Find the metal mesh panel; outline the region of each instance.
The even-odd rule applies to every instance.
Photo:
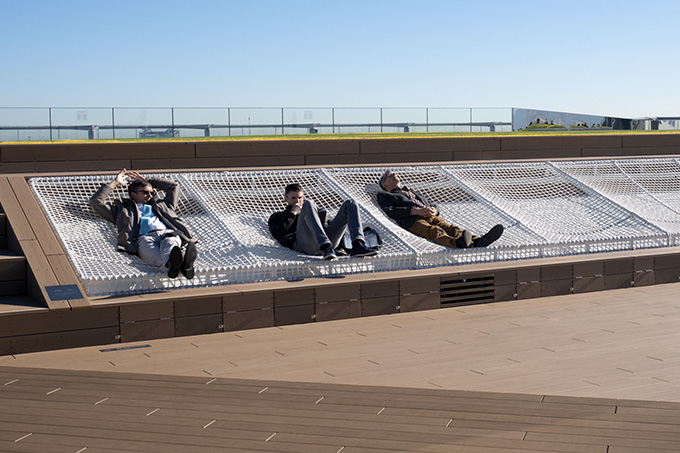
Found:
[[[496,206],[505,211],[552,244],[559,245],[562,250],[554,250],[556,254],[584,253],[590,251],[604,251],[631,248],[655,247],[667,245],[667,236],[664,231],[586,186],[558,171],[548,163],[515,163],[511,164],[499,164],[447,166],[447,170]]]
[[[517,255],[518,249],[511,247],[527,243],[540,243],[545,241],[521,225],[514,219],[498,209],[454,179],[442,167],[434,166],[389,168],[395,170],[404,184],[411,189],[421,193],[432,203],[436,204],[442,217],[449,222],[471,231],[475,234],[481,235],[500,222],[508,229],[503,237],[488,249],[477,249],[457,250],[443,247],[416,236],[403,229],[383,212],[377,201],[377,194],[379,190],[378,180],[387,167],[355,168],[338,168],[325,170],[331,177],[354,198],[360,203],[381,223],[418,255],[418,266],[423,267],[447,264],[456,264],[524,258],[528,257],[526,249]]]
[[[97,215],[89,205],[89,197],[96,192],[102,184],[110,182],[114,176],[78,176],[74,177],[44,177],[32,178],[29,182],[42,206],[78,275],[83,282],[89,295],[114,294],[154,290],[177,287],[204,285],[208,283],[207,275],[199,271],[192,281],[181,278],[174,280],[168,279],[166,274],[155,268],[142,262],[138,257],[116,251],[116,237],[115,226]],[[183,190],[177,211],[191,229],[202,239],[208,231],[219,227],[190,194]],[[198,246],[200,256],[196,269],[204,268],[203,257],[211,248],[222,247],[223,241],[201,241]],[[128,196],[124,187],[117,187],[109,198],[109,202]],[[175,179],[181,182],[180,175],[147,175]]]
[[[555,166],[610,199],[671,234],[673,245],[679,245],[680,228],[680,165],[676,159],[667,158],[663,159],[637,159],[593,161],[555,162]]]
[[[328,179],[318,170],[251,171],[191,174],[187,176],[191,185],[204,201],[206,208],[215,214],[228,229],[232,240],[249,253],[254,266],[270,266],[273,278],[289,278],[315,276],[329,276],[341,274],[413,267],[414,255],[409,249],[400,251],[393,246],[394,241],[386,241],[379,256],[361,259],[342,258],[332,261],[325,261],[320,257],[311,257],[280,246],[270,235],[267,224],[270,215],[285,208],[284,191],[286,185],[295,182],[300,183],[307,198],[314,200],[318,207],[326,210],[328,219],[334,217],[343,202],[348,198],[345,194],[334,189]],[[360,206],[360,214],[364,225],[370,225],[370,215]]]
[[[441,247],[409,233],[385,215],[377,204],[378,179],[387,167],[205,172],[149,175],[176,180],[183,186],[178,212],[199,240],[195,279],[168,279],[165,273],[143,263],[138,257],[116,251],[116,227],[93,213],[88,200],[101,184],[111,181],[114,176],[36,177],[29,182],[89,295],[125,294],[191,286],[204,286],[392,270],[609,251],[664,246],[680,234],[680,164],[674,159],[632,159],[613,161],[493,164],[397,167],[402,181],[437,205],[443,218],[480,236],[498,222],[507,228],[502,238],[487,248],[458,250]],[[301,183],[306,196],[328,211],[328,219],[333,217],[344,200],[352,198],[358,202],[363,223],[376,229],[384,241],[378,256],[359,259],[345,257],[331,261],[303,255],[279,245],[269,234],[267,221],[272,212],[284,209],[284,187],[291,182]],[[109,201],[127,196],[123,188],[116,188]]]

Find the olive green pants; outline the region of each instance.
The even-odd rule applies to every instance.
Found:
[[[417,221],[407,230],[416,235],[443,246],[452,248],[456,248],[456,240],[461,237],[463,230],[456,226],[448,223],[442,218],[438,216],[434,216],[429,218],[422,218]]]

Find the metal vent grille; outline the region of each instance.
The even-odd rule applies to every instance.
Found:
[[[442,280],[440,290],[441,306],[445,307],[486,303],[494,301],[494,275],[479,276],[446,280]]]

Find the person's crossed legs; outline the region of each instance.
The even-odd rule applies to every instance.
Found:
[[[169,278],[175,278],[179,273],[183,261],[181,249],[182,242],[179,236],[165,234],[168,231],[154,231],[138,237],[137,241],[138,253],[139,257],[146,263],[163,270],[167,269]]]
[[[339,245],[346,229],[349,231],[353,247],[349,255],[358,257],[376,255],[377,251],[366,248],[360,220],[358,206],[354,200],[350,199],[344,201],[334,219],[324,228],[318,215],[316,204],[311,199],[305,199],[298,220],[296,232],[296,240],[293,247],[296,251],[311,255],[319,255],[324,254],[325,259],[331,259],[336,257],[334,249]],[[333,249],[328,249],[329,245]]]
[[[306,199],[303,204],[300,212],[298,216],[296,231],[296,239],[293,246],[296,251],[310,255],[321,255],[326,247],[332,244],[321,224],[321,221],[318,215],[316,204],[310,199]]]
[[[424,238],[439,245],[452,248],[459,248],[457,241],[463,234],[463,230],[453,225],[449,224],[439,217],[435,217],[418,219],[414,223],[408,230],[410,232],[416,235]]]

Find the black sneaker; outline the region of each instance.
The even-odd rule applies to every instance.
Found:
[[[196,246],[194,242],[188,242],[185,253],[183,262],[180,269],[181,273],[188,279],[193,279],[195,274],[194,263],[197,257],[197,251]]]
[[[180,247],[176,246],[172,248],[167,265],[168,267],[168,277],[172,279],[178,277],[183,260],[181,251]]]
[[[378,251],[377,250],[368,248],[363,242],[357,241],[357,244],[351,249],[350,254],[351,257],[365,257],[377,255]]]
[[[463,230],[462,236],[457,239],[456,240],[456,248],[469,248],[473,242],[471,232],[467,230]]]
[[[337,258],[337,255],[332,245],[329,245],[325,251],[323,256],[324,260],[332,260]]]
[[[475,240],[474,241],[474,247],[486,247],[494,242],[500,238],[504,231],[504,227],[501,225],[496,225],[488,231],[485,235]]]

